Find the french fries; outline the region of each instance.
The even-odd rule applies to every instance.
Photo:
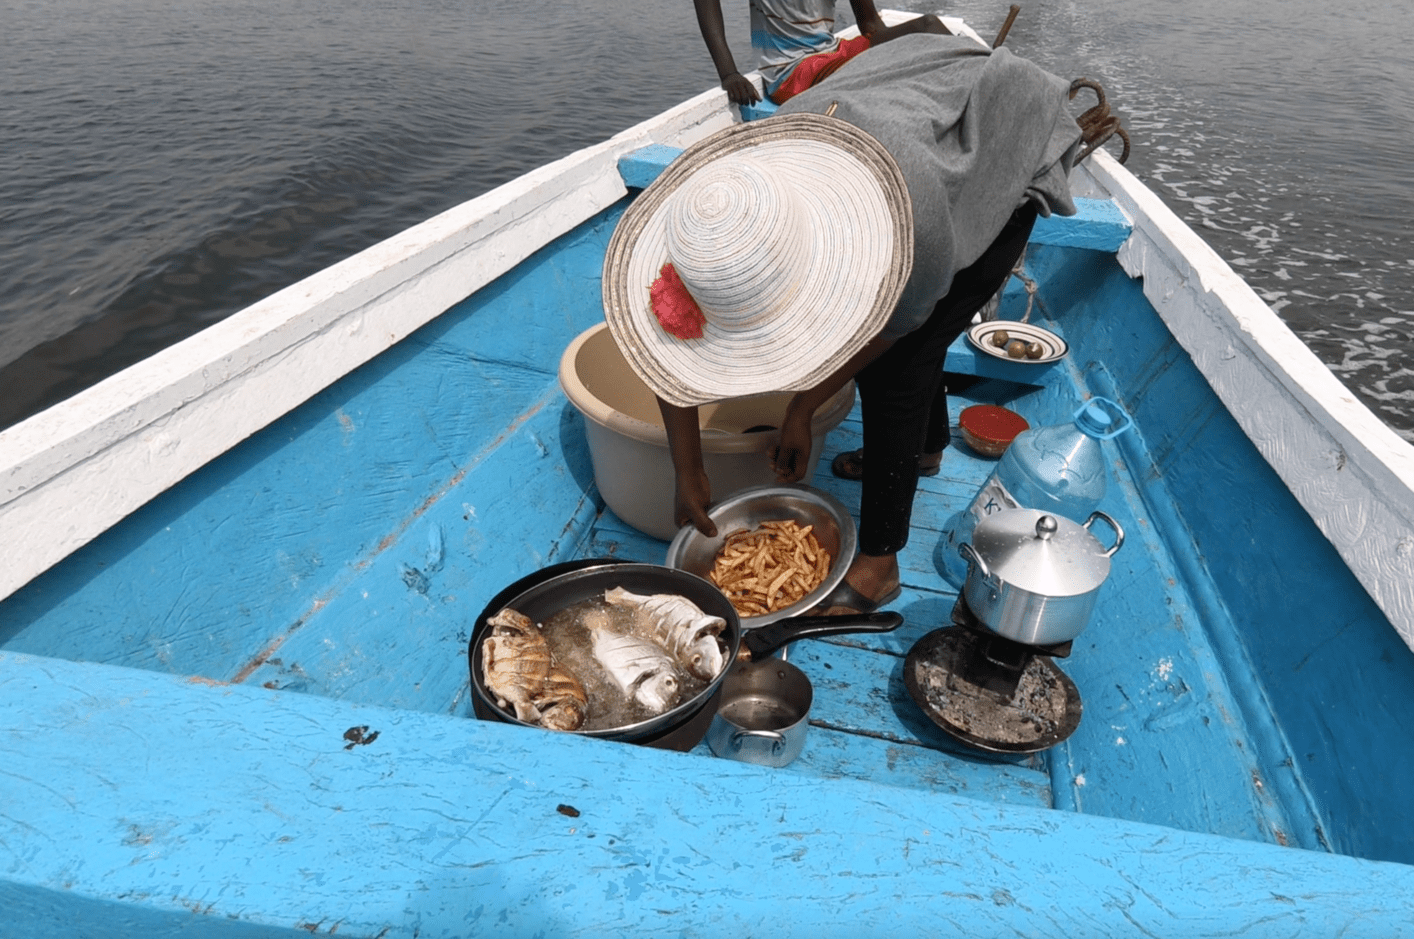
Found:
[[[721,589],[742,617],[765,615],[793,605],[821,584],[830,570],[830,553],[822,548],[809,525],[801,526],[794,520],[765,521],[757,529],[736,531],[727,537],[715,560],[709,579]]]

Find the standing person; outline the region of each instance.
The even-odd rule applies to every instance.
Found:
[[[628,363],[659,399],[675,471],[677,521],[715,535],[708,511],[713,496],[702,462],[696,407],[712,400],[778,391],[796,391],[782,417],[774,465],[782,482],[803,478],[813,411],[849,380],[856,380],[862,404],[865,450],[858,553],[828,606],[869,612],[899,594],[898,552],[906,545],[920,455],[946,349],[1011,269],[1038,213],[1074,214],[1067,178],[1082,132],[1067,110],[1068,83],[1009,53],[950,36],[914,35],[865,52],[824,84],[795,97],[773,118],[732,127],[690,148],[626,210],[609,244],[603,277],[606,321]]]
[[[841,41],[834,33],[836,0],[749,0],[751,43],[758,56],[758,67],[764,77],[767,96],[778,105],[822,80],[849,59],[871,47],[901,36],[920,32],[951,34],[937,16],[923,15],[892,27],[885,25],[871,0],[850,0],[861,36]],[[755,103],[760,97],[753,84],[739,73],[726,39],[720,0],[694,0],[698,23],[723,87],[731,101],[739,105]]]

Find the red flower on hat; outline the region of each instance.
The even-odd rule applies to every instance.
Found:
[[[650,287],[650,304],[653,312],[663,330],[680,339],[694,339],[702,337],[705,318],[700,308],[688,291],[673,265],[669,262],[664,264],[660,271],[660,276]]]

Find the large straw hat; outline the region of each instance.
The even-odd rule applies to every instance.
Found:
[[[680,407],[729,398],[809,388],[839,368],[885,326],[910,272],[914,247],[911,208],[905,182],[895,161],[874,138],[843,120],[802,112],[730,127],[688,148],[627,208],[608,245],[603,274],[603,299],[608,327],[630,366],[659,397]],[[701,312],[701,338],[679,338],[660,325],[649,290],[670,262]]]

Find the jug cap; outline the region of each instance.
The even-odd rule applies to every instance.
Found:
[[[1117,403],[1102,397],[1095,397],[1085,403],[1074,413],[1073,420],[1077,427],[1089,436],[1102,440],[1112,439],[1132,426],[1132,421],[1127,414]]]

